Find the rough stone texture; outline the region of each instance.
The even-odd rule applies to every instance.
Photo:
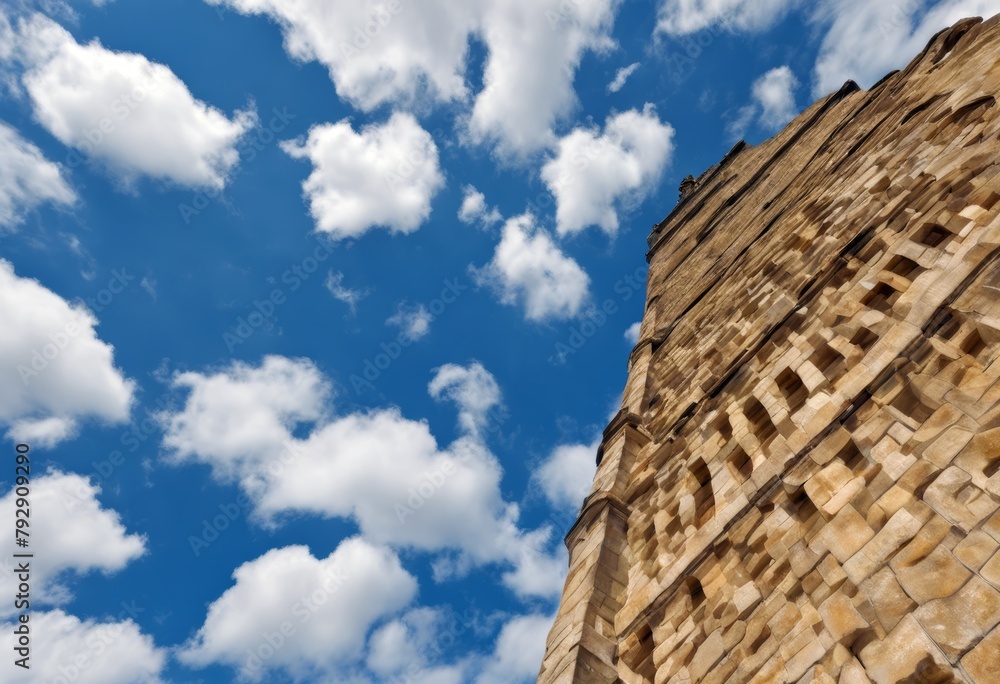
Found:
[[[594,487],[567,539],[571,569],[538,681],[651,683],[672,682],[1000,682],[1000,138],[1000,20],[966,20],[936,36],[914,62],[866,92],[851,84],[815,104],[773,139],[757,147],[740,144],[716,166],[686,185],[677,208],[650,236],[647,305],[639,343],[631,355],[622,410],[605,432]]]

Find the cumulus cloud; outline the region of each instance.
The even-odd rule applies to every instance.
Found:
[[[410,114],[396,113],[384,124],[366,126],[356,133],[348,121],[314,126],[304,140],[283,142],[281,147],[292,157],[309,159],[314,169],[302,186],[317,228],[337,239],[357,237],[376,226],[387,227],[391,232],[408,233],[415,232],[431,213],[431,201],[445,182],[439,167],[438,151],[433,139]]]
[[[221,372],[209,375],[195,372],[178,373],[172,380],[173,388],[189,390],[183,411],[157,414],[165,428],[163,445],[177,462],[208,459],[218,477],[227,481],[237,479],[248,456],[282,449],[290,438],[289,425],[319,421],[331,393],[330,385],[313,363],[305,359],[294,360],[279,356],[266,356],[259,368],[236,362]]]
[[[591,225],[596,225],[612,236],[619,227],[618,206],[624,201],[636,202],[641,199],[655,186],[672,155],[674,128],[660,121],[652,105],[647,104],[642,111],[630,110],[608,118],[603,132],[580,127],[559,141],[553,158],[544,165],[541,176],[557,201],[557,232],[561,235],[576,233]]]
[[[424,304],[413,306],[404,303],[398,305],[396,313],[386,320],[386,324],[394,326],[400,329],[400,333],[409,341],[416,341],[423,338],[429,334],[434,317]]]
[[[443,611],[419,607],[383,625],[370,637],[367,661],[369,670],[379,676],[378,682],[404,680],[416,684],[457,684],[461,682],[475,682],[479,684],[527,684],[535,681],[543,659],[546,637],[555,617],[536,614],[516,616],[502,624],[491,653],[470,655],[452,664],[439,663],[442,648],[455,640],[456,628],[461,634],[470,624],[459,625],[448,618]]]
[[[586,445],[581,444],[557,446],[545,461],[540,464],[533,474],[533,478],[540,486],[550,504],[556,509],[573,514],[578,512],[584,500],[591,491],[596,470],[596,455],[600,443],[598,439],[594,444]]]
[[[527,320],[537,321],[571,318],[578,315],[589,296],[590,278],[577,262],[563,253],[547,232],[536,227],[534,217],[529,213],[508,220],[503,229],[502,237],[490,262],[473,273],[478,283],[492,288],[504,304],[523,304]]]
[[[417,580],[402,568],[398,557],[390,550],[356,537],[342,541],[327,558],[316,558],[305,545],[273,549],[236,569],[233,574],[234,584],[209,606],[204,624],[179,653],[180,660],[189,666],[202,667],[212,664],[224,664],[237,668],[242,676],[252,681],[264,680],[268,672],[284,670],[300,680],[312,680],[324,674],[328,676],[361,661],[367,633],[378,621],[405,608],[416,597]]]
[[[446,0],[426,0],[416,12],[412,3],[368,3],[357,0],[207,0],[212,4],[228,6],[241,13],[268,16],[281,27],[288,55],[299,61],[318,61],[326,67],[340,97],[366,112],[386,103],[407,107],[450,102],[473,103],[466,122],[470,139],[482,143],[495,143],[503,154],[522,155],[550,144],[552,127],[559,118],[569,114],[577,102],[572,85],[576,68],[587,51],[604,52],[613,45],[610,35],[618,0],[544,0],[528,3],[517,0],[485,0],[469,3]],[[485,87],[478,93],[472,93],[466,76],[470,40],[482,41],[487,53],[482,80]]]
[[[518,0],[493,0],[485,3],[480,32],[489,52],[483,76],[484,89],[476,96],[468,125],[471,138],[476,142],[494,141],[501,155],[518,157],[554,143],[552,128],[556,121],[568,115],[576,104],[573,76],[585,51],[606,52],[614,46],[610,34],[618,4],[617,0],[544,0],[528,3]]]
[[[543,659],[546,639],[555,617],[535,614],[517,617],[506,623],[499,634],[494,651],[476,681],[477,684],[506,684],[525,683],[535,681]]]
[[[489,411],[502,403],[500,388],[495,379],[480,363],[474,362],[466,367],[451,363],[436,369],[434,377],[428,387],[429,394],[437,400],[446,399],[453,401],[459,409],[459,424],[469,434],[480,435],[487,424]]]
[[[0,259],[0,368],[3,374],[0,384],[0,423],[8,426],[7,438],[17,440],[33,439],[36,446],[49,446],[75,435],[80,419],[95,418],[107,423],[120,423],[128,419],[135,385],[114,366],[113,348],[98,338],[95,329],[98,320],[82,305],[69,303],[34,280],[17,276],[9,262]]]
[[[783,66],[771,70],[759,78],[753,85],[753,98],[761,107],[760,121],[763,126],[771,130],[777,130],[783,127],[794,118],[797,112],[795,101],[794,92],[798,85],[798,81],[788,66]]]
[[[641,322],[638,322],[631,325],[626,331],[624,335],[625,339],[634,345],[638,343],[641,332]]]
[[[77,202],[77,195],[65,179],[61,167],[45,158],[39,148],[21,137],[14,128],[0,121],[0,231],[12,229],[22,223],[27,212],[46,202],[64,206],[71,206]]]
[[[374,632],[369,641],[366,662],[369,669],[386,681],[402,680],[418,684],[460,684],[466,681],[467,664],[448,665],[436,663],[437,657],[457,637],[450,630],[451,626],[442,611],[429,608],[419,608],[410,611],[398,618],[387,623]]]
[[[145,539],[139,535],[128,534],[115,511],[102,508],[97,497],[101,490],[79,475],[52,471],[31,481],[30,551],[36,555],[32,562],[32,602],[41,605],[59,605],[71,599],[69,589],[62,582],[67,573],[83,574],[96,570],[109,574],[125,567],[127,563],[145,554]],[[0,574],[0,591],[9,596],[16,594],[18,580],[11,564],[12,554],[19,552],[12,532],[5,546],[6,552]],[[10,520],[15,520],[16,488],[12,486],[0,502],[0,513]],[[5,602],[0,614],[6,616],[14,612],[13,603]]]
[[[726,128],[733,139],[743,138],[755,119],[761,127],[772,132],[778,131],[791,121],[796,115],[795,91],[800,84],[788,66],[782,66],[771,70],[759,77],[752,86],[752,102],[738,111],[737,115]]]
[[[31,617],[31,636],[33,652],[44,656],[32,658],[30,671],[5,663],[5,682],[12,684],[71,681],[77,684],[160,684],[167,657],[167,650],[156,647],[151,637],[142,633],[138,625],[131,619],[112,621],[83,620],[58,610],[46,612],[34,612]],[[15,638],[13,631],[16,623],[3,623],[1,627],[0,645],[7,654],[13,652]],[[72,678],[66,673],[76,673]],[[82,668],[80,662],[87,662]]]
[[[521,597],[530,596],[557,598],[563,588],[568,568],[568,555],[560,539],[555,538],[552,527],[545,527],[524,534],[517,545],[511,547],[514,555],[512,557],[513,569],[505,573],[502,578],[505,585],[511,588]],[[554,543],[556,544],[556,553],[549,553],[546,549]]]
[[[463,201],[458,216],[459,220],[467,224],[478,223],[484,227],[490,227],[504,219],[496,207],[491,208],[487,206],[485,195],[473,186],[467,185],[463,190]]]
[[[784,15],[789,9],[798,5],[800,0],[662,0],[659,9],[657,31],[676,36],[690,34],[716,25],[732,30],[756,31],[767,28]]]
[[[452,573],[472,564],[502,563],[516,566],[504,579],[513,591],[530,595],[544,586],[546,592],[559,591],[552,581],[537,575],[548,571],[543,540],[522,531],[517,524],[518,506],[504,501],[500,488],[502,469],[477,434],[467,434],[441,449],[426,423],[407,419],[395,408],[336,416],[329,406],[329,385],[311,362],[270,356],[258,368],[236,363],[211,374],[184,373],[174,377],[173,387],[190,391],[182,410],[160,415],[166,433],[163,442],[174,461],[196,461],[210,465],[217,480],[238,483],[254,501],[256,518],[273,525],[282,514],[299,513],[356,520],[364,537],[374,543],[434,552],[459,554]],[[483,369],[450,367],[436,376],[435,391],[458,402],[462,423],[476,427],[481,424],[480,412],[491,406],[494,381]]]
[[[613,80],[608,84],[607,89],[608,93],[616,93],[621,90],[630,76],[637,70],[641,63],[636,62],[624,67],[618,69]]]
[[[385,103],[412,104],[420,98],[442,101],[458,100],[468,95],[464,77],[468,37],[478,21],[478,3],[456,3],[449,0],[431,0],[420,3],[418,11],[413,3],[399,3],[401,11],[391,12],[388,3],[372,3],[348,0],[208,0],[209,4],[227,6],[243,14],[268,16],[281,27],[287,53],[298,61],[318,61],[326,67],[340,97],[366,112]]]
[[[442,663],[441,652],[461,633],[471,626],[450,620],[444,611],[428,608],[417,608],[377,628],[369,640],[367,660],[368,669],[377,676],[377,681],[405,680],[414,684],[457,684],[461,682],[476,682],[480,684],[527,684],[535,681],[541,665],[547,635],[554,618],[538,614],[516,616],[502,623],[491,653],[469,655],[451,664]]]
[[[8,437],[19,442],[31,444],[37,447],[51,448],[62,442],[75,437],[78,431],[78,424],[76,418],[54,417],[24,420],[14,423],[8,433]]]
[[[191,187],[221,188],[238,160],[237,141],[255,124],[255,115],[249,110],[237,113],[231,118],[194,97],[183,82],[166,66],[152,62],[140,54],[110,51],[95,40],[85,45],[78,43],[66,29],[38,13],[17,23],[13,58],[18,59],[23,70],[21,79],[38,122],[61,142],[109,168],[128,183],[143,175]]]

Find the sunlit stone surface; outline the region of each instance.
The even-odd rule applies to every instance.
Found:
[[[1000,682],[1000,178],[1000,21],[967,20],[936,36],[912,64],[864,93],[852,84],[813,105],[773,139],[758,147],[740,146],[686,188],[679,206],[650,236],[647,306],[639,343],[632,354],[622,410],[605,432],[595,484],[568,539],[570,571],[539,682],[877,682]]]

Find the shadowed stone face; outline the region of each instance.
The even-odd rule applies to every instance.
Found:
[[[997,682],[1000,671],[1000,203],[1000,19],[964,21],[935,37],[911,65],[865,93],[852,84],[813,105],[776,137],[757,147],[741,145],[697,179],[685,179],[677,209],[652,231],[643,337],[633,353],[621,411],[605,432],[597,477],[580,519],[567,536],[571,569],[538,681],[655,684],[667,682]]]

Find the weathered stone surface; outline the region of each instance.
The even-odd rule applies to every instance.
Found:
[[[1000,548],[1000,544],[985,532],[981,530],[976,530],[971,533],[955,547],[954,554],[959,560],[972,570],[979,570]]]
[[[912,616],[908,616],[883,640],[872,642],[861,651],[860,658],[865,667],[867,675],[877,684],[895,684],[902,682],[943,681],[938,678],[939,673],[953,673],[952,668]]]
[[[861,589],[865,596],[869,598],[875,610],[878,621],[884,631],[892,631],[901,619],[912,612],[918,605],[903,590],[897,578],[889,568],[884,568],[862,584]]]
[[[963,658],[961,662],[962,667],[971,679],[978,682],[988,682],[1000,678],[1000,628],[994,630]]]
[[[1000,622],[1000,592],[993,588],[979,577],[973,577],[960,591],[947,598],[934,600],[918,608],[914,614],[929,636],[933,638],[953,663],[973,645]]]
[[[833,595],[823,603],[819,610],[823,618],[824,626],[834,640],[846,647],[850,647],[858,637],[868,628],[869,624],[855,608],[852,601],[846,595],[838,593]]]
[[[907,594],[920,604],[936,599],[951,596],[971,578],[971,572],[959,563],[951,553],[945,549],[938,547],[933,550],[924,558],[915,564],[901,566],[896,571],[897,579]]]
[[[996,587],[1000,587],[1000,553],[998,553],[993,556],[991,560],[987,562],[981,571],[981,576],[985,579],[990,582]]]
[[[622,409],[605,432],[595,486],[567,540],[571,568],[538,681],[649,684],[664,682],[903,682],[1000,682],[1000,285],[1000,49],[1000,19],[964,21],[935,37],[910,66],[866,92],[851,85],[813,105],[776,137],[756,147],[739,145],[715,167],[687,183],[679,205],[650,235],[648,300],[639,342],[631,356]]]

